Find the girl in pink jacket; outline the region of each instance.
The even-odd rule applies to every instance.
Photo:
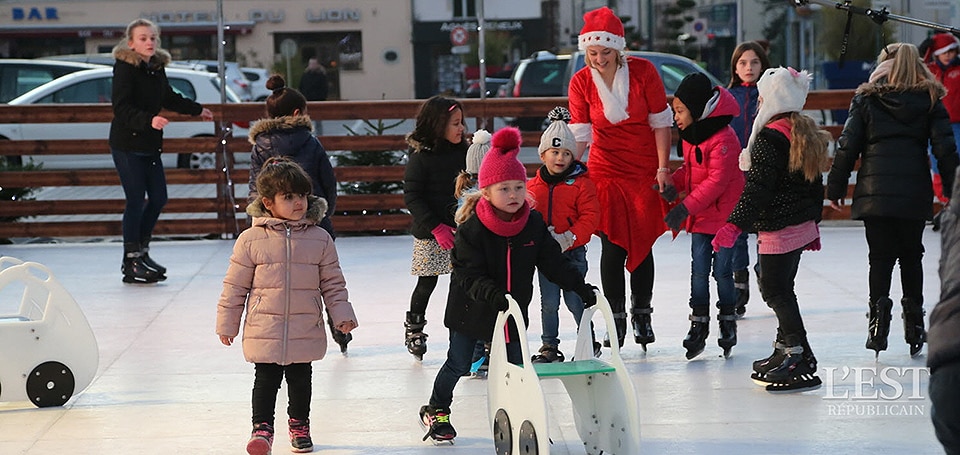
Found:
[[[661,193],[669,200],[675,199],[678,192],[686,192],[685,198],[668,212],[664,220],[673,231],[684,229],[691,234],[691,264],[690,329],[683,343],[688,361],[704,351],[706,338],[709,333],[710,277],[712,269],[717,285],[719,334],[718,343],[726,356],[737,341],[735,312],[737,296],[733,278],[732,262],[733,250],[725,247],[714,254],[711,242],[734,208],[744,188],[744,176],[738,167],[739,139],[729,123],[739,112],[739,105],[730,93],[722,87],[714,87],[704,74],[694,73],[685,77],[675,92],[673,103],[674,118],[680,131],[683,164],[672,174],[673,188]]]
[[[246,212],[253,217],[253,226],[241,233],[235,244],[217,308],[217,333],[223,345],[230,346],[239,332],[242,318],[244,327],[242,343],[245,360],[255,364],[255,377],[252,402],[253,430],[246,451],[252,455],[265,455],[271,452],[274,432],[274,412],[277,395],[284,375],[288,385],[288,430],[293,452],[311,452],[313,446],[309,431],[312,371],[311,362],[323,358],[327,349],[326,334],[322,311],[325,306],[337,330],[346,334],[357,326],[357,318],[351,305],[333,240],[329,234],[317,224],[326,210],[326,201],[313,195],[311,179],[299,165],[283,156],[267,159],[257,179],[259,197],[248,205]]]

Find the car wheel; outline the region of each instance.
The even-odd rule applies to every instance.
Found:
[[[212,169],[216,168],[216,158],[215,153],[203,152],[205,153],[184,153],[178,154],[177,161],[177,168],[184,169]],[[194,138],[205,137],[213,137],[211,136],[194,136]]]

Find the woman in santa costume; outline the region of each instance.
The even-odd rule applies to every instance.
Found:
[[[584,14],[584,25],[579,36],[579,48],[585,55],[586,66],[572,76],[569,87],[569,107],[572,117],[570,125],[578,143],[577,160],[589,146],[590,178],[595,182],[601,207],[601,220],[598,233],[602,240],[601,275],[603,290],[614,312],[619,346],[623,345],[626,328],[624,266],[629,271],[630,279],[632,323],[636,342],[644,347],[655,340],[650,321],[654,271],[652,247],[657,238],[668,229],[664,223],[665,203],[654,188],[670,190],[669,154],[673,114],[667,103],[664,87],[655,66],[647,60],[625,55],[624,25],[611,9],[603,7]]]

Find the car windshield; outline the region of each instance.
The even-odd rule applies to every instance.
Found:
[[[563,75],[568,62],[565,60],[542,60],[540,61],[533,61],[529,63],[522,77],[521,92],[523,96],[558,96],[562,93]]]

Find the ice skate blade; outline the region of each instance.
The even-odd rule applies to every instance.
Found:
[[[688,360],[692,360],[697,357],[705,351],[705,347],[700,347],[697,351],[693,352],[688,350],[685,354],[686,359]]]
[[[811,374],[805,374],[795,378],[794,382],[784,383],[771,383],[766,386],[766,391],[773,394],[794,393],[798,393],[815,390],[821,388],[822,382],[820,378]]]
[[[154,284],[159,281],[156,279],[138,279],[132,276],[124,275],[121,282],[128,284]]]

